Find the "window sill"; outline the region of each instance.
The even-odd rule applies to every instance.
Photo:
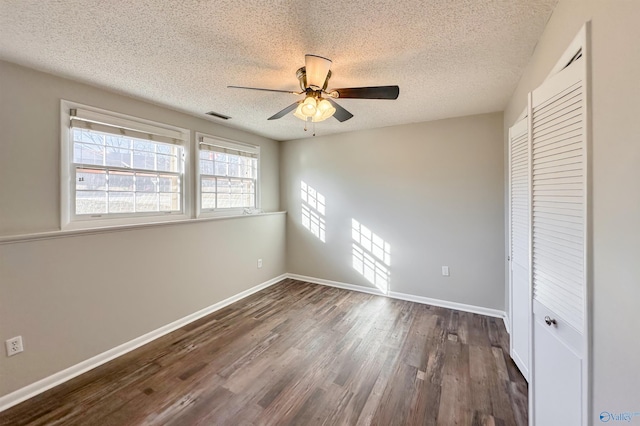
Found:
[[[266,216],[287,214],[285,210],[284,211],[269,212],[254,214],[245,214],[222,216],[212,216],[196,218],[174,220],[122,225],[68,230],[61,230],[8,236],[0,237],[0,245],[14,243],[70,237],[80,235],[88,235],[115,232],[136,229],[167,226],[185,224],[193,224],[214,221]]]

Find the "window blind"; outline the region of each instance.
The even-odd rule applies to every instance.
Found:
[[[253,158],[258,158],[259,147],[250,145],[244,145],[233,142],[204,137],[200,137],[199,144],[200,150],[205,150]]]
[[[180,131],[125,119],[94,111],[79,109],[70,109],[71,125],[72,128],[80,128],[134,138],[150,140],[156,142],[171,144],[182,144],[186,139],[185,135]]]

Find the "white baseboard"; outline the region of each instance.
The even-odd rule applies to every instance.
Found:
[[[385,294],[377,288],[367,287],[294,274],[286,273],[251,288],[226,299],[150,332],[95,356],[4,396],[0,397],[0,412],[20,403],[116,358],[205,316],[287,278],[354,291],[366,293],[408,301],[494,317],[501,318],[507,323],[508,319],[503,311],[459,303],[395,292]]]
[[[460,303],[396,292],[390,292],[387,294],[376,288],[350,284],[318,278],[288,273],[285,277],[297,280],[349,290],[372,294],[408,301],[472,313],[504,319],[506,318],[505,312],[499,310]]]
[[[311,283],[344,289],[349,290],[382,296],[386,296],[382,291],[377,288],[360,286],[360,285],[347,284],[342,282],[333,281],[324,279],[307,276],[296,274],[287,273],[286,276],[288,278]]]
[[[283,274],[219,302],[143,335],[54,374],[24,387],[4,396],[0,397],[0,412],[80,375],[109,361],[116,358],[205,316],[285,279],[288,274]]]

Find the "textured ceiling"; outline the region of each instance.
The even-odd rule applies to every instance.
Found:
[[[315,126],[320,135],[503,110],[554,7],[557,0],[371,0],[337,2],[288,0],[185,0],[177,1],[155,0],[138,1],[128,0],[0,0],[0,58],[96,85],[198,115],[211,110],[233,117],[223,123],[282,141],[311,135],[303,131],[304,123],[291,114],[279,120],[267,121],[268,117],[300,98],[290,94],[227,89],[228,84],[291,90],[299,90],[295,74],[309,52],[334,60],[329,88],[399,84],[401,93],[397,101],[339,99],[339,103],[355,115],[343,124],[332,118]]]

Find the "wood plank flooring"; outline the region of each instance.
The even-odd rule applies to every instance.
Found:
[[[527,425],[527,385],[508,355],[508,337],[501,320],[467,313],[285,279],[275,285],[201,319],[0,414],[1,425],[407,425]]]

